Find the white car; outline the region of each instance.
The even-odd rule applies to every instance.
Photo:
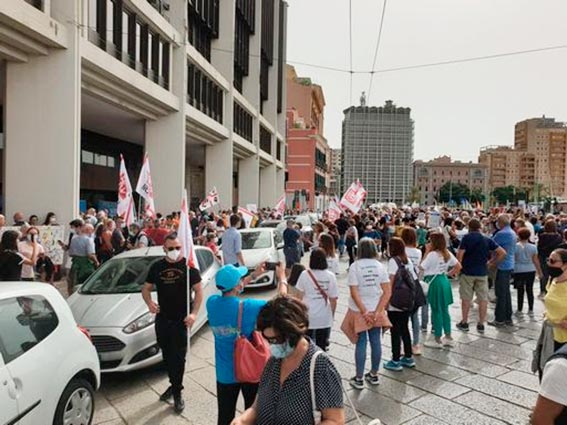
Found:
[[[89,331],[99,356],[102,372],[125,372],[150,366],[162,362],[162,354],[157,344],[154,326],[155,316],[149,312],[141,293],[141,289],[146,280],[147,274],[151,265],[165,256],[163,248],[159,246],[128,251],[114,257],[102,265],[68,300],[70,307],[77,322]],[[192,330],[193,335],[207,322],[205,303],[209,296],[218,292],[214,278],[220,266],[212,251],[206,247],[196,246],[196,253],[201,275],[204,294],[204,300]],[[153,290],[152,297],[157,302],[157,292]]]
[[[41,424],[68,425],[90,425],[94,411],[94,391],[100,386],[100,371],[97,353],[86,331],[78,327],[68,306],[58,291],[50,285],[43,283],[15,282],[10,283],[1,282],[0,287],[0,424],[36,425]]]
[[[278,263],[283,261],[283,239],[281,233],[277,230],[273,228],[252,228],[239,230],[242,236],[242,253],[245,265],[251,274],[258,265],[263,262]],[[275,288],[278,283],[275,271],[271,270],[267,270],[266,272],[259,276],[246,287],[266,287]]]

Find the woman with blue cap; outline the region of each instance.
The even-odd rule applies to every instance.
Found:
[[[222,293],[209,297],[206,305],[209,324],[213,332],[215,341],[215,361],[217,385],[218,425],[229,425],[234,418],[238,396],[242,392],[246,408],[250,407],[254,401],[258,387],[258,383],[241,383],[236,380],[234,368],[234,351],[235,341],[239,335],[238,326],[238,314],[241,301],[243,305],[241,333],[249,338],[255,329],[258,314],[267,301],[252,299],[241,299],[237,296],[242,293],[245,286],[264,272],[264,266],[262,262],[249,276],[247,267],[237,267],[231,264],[223,266],[216,274],[216,286]]]

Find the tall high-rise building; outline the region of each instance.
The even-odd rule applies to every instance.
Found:
[[[511,185],[531,191],[532,190],[543,191],[553,196],[567,197],[567,124],[544,116],[540,118],[533,118],[518,122],[515,126],[514,146],[491,146],[482,148],[479,157],[479,162],[486,164],[489,168],[489,185],[491,189]]]
[[[341,196],[341,175],[342,153],[342,149],[332,149],[331,152],[332,158],[331,163],[332,167],[331,174],[330,187],[330,191],[332,195]]]
[[[414,137],[414,123],[411,117],[411,109],[397,106],[390,99],[382,107],[352,106],[344,111],[345,116],[342,126],[342,192],[354,181],[359,178],[367,192],[367,203],[386,202],[394,202],[400,204],[406,202],[413,182],[412,172]]]

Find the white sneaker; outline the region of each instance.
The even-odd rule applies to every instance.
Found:
[[[454,338],[448,337],[447,336],[442,339],[442,345],[445,346],[450,347],[454,347],[455,345],[455,343],[453,339]]]
[[[443,349],[444,345],[442,341],[434,339],[432,340],[425,341],[423,345],[426,347],[430,348],[439,349]]]

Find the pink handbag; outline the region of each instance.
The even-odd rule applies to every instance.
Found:
[[[265,366],[271,355],[269,345],[260,332],[256,331],[252,332],[250,341],[246,336],[242,334],[241,330],[243,307],[243,302],[240,300],[238,318],[238,336],[235,342],[234,353],[234,362],[235,375],[238,382],[245,383],[257,383],[259,382]]]

